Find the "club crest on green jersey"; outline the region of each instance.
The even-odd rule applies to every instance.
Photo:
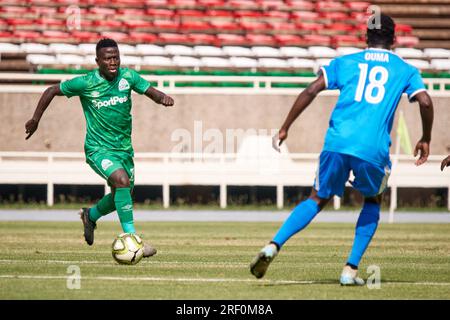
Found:
[[[127,80],[123,78],[119,81],[118,87],[119,91],[122,91],[130,89],[130,86]]]
[[[113,165],[112,161],[108,159],[104,159],[103,161],[102,159],[101,165],[103,170],[106,171],[109,167]]]

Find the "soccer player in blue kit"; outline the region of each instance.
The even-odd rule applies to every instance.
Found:
[[[369,17],[366,39],[369,48],[360,52],[336,58],[327,66],[321,68],[317,79],[313,82],[298,96],[278,134],[274,138],[274,146],[276,150],[287,137],[289,129],[293,122],[314,99],[318,93],[325,89],[340,89],[339,98],[331,116],[312,191],[308,199],[298,204],[270,242],[258,254],[250,265],[250,271],[257,278],[263,277],[271,263],[287,240],[306,227],[325,206],[334,195],[342,196],[351,170],[355,178],[350,184],[364,196],[364,204],[356,225],[354,241],[351,251],[340,277],[340,285],[364,285],[364,280],[357,275],[358,266],[378,226],[382,194],[386,187],[391,165],[389,157],[390,135],[396,109],[403,93],[406,93],[410,102],[418,101],[420,107],[423,135],[414,148],[414,156],[420,155],[415,164],[420,166],[428,159],[433,119],[433,104],[426,90],[418,70],[404,61],[390,50],[395,41],[395,23],[390,17],[382,14],[377,22],[375,16]]]

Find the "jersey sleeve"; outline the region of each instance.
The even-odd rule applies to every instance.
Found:
[[[69,98],[73,96],[78,96],[82,95],[87,86],[87,83],[84,76],[80,76],[69,80],[64,81],[60,83],[60,89],[63,94]]]
[[[325,80],[326,88],[331,90],[335,89],[339,89],[338,80],[338,59],[333,59],[328,66],[322,66],[320,70],[321,70],[324,76]]]
[[[412,74],[409,80],[404,92],[406,93],[410,102],[414,102],[415,100],[415,95],[416,95],[420,92],[426,91],[426,88],[418,70],[415,68],[413,68]]]
[[[132,82],[131,89],[140,94],[144,94],[150,86],[150,83],[139,75],[139,73],[134,70],[130,70],[132,78]]]

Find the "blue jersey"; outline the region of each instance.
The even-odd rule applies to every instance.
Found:
[[[343,56],[332,60],[329,66],[322,67],[327,89],[340,89],[340,95],[330,119],[323,150],[342,153],[354,156],[372,163],[384,166],[389,163],[389,148],[391,144],[390,134],[396,109],[403,93],[407,94],[410,101],[414,101],[414,96],[421,91],[425,91],[425,87],[418,70],[403,60],[391,51],[371,48],[358,53]]]

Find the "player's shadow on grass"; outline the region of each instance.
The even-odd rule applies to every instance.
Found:
[[[258,286],[268,287],[283,286],[288,286],[309,285],[322,285],[339,284],[339,281],[335,279],[325,279],[323,280],[294,280],[290,281],[274,280],[270,283],[257,283]]]

